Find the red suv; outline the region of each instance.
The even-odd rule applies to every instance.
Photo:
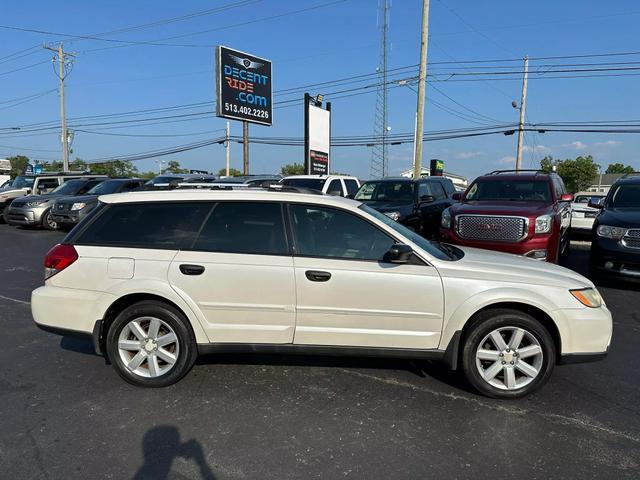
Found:
[[[443,211],[440,232],[443,240],[453,244],[501,251],[555,263],[569,250],[572,194],[567,193],[563,181],[557,174],[531,170],[499,170],[477,178],[463,195],[458,194],[460,202]]]

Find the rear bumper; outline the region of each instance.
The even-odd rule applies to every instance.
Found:
[[[589,232],[592,230],[595,218],[576,217],[572,217],[571,224],[571,229],[573,230]]]

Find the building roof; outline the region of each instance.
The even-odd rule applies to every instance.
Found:
[[[617,179],[621,178],[625,174],[609,174],[603,173],[600,180],[600,175],[595,176],[592,181],[592,185],[596,186],[597,185],[613,185]]]

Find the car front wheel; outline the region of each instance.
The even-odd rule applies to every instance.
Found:
[[[462,354],[463,369],[467,378],[473,387],[483,394],[495,398],[511,399],[526,396],[542,386],[550,377],[555,361],[555,348],[553,340],[545,327],[531,316],[520,311],[504,309],[484,311],[475,320],[466,337]]]
[[[42,226],[47,229],[50,230],[56,230],[57,228],[57,224],[53,219],[51,215],[51,209],[49,209],[43,214],[42,219]]]
[[[197,347],[193,333],[184,315],[171,306],[157,301],[143,301],[124,309],[115,319],[109,328],[107,335],[107,354],[118,374],[126,381],[136,386],[153,387],[162,387],[170,385],[181,379],[193,367],[197,354]]]

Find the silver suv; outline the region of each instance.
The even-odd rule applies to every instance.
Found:
[[[59,174],[34,178],[33,187],[29,189],[31,194],[24,194],[12,200],[10,205],[4,210],[4,220],[11,225],[32,226],[40,226],[52,230],[56,228],[56,223],[51,217],[51,209],[54,199],[61,196],[80,195],[87,193],[90,189],[109,177],[102,175],[66,175]]]

